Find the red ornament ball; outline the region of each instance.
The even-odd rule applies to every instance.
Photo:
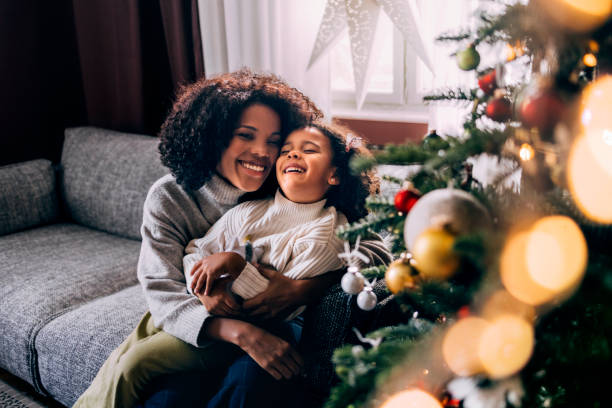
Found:
[[[407,214],[416,203],[420,197],[420,195],[418,192],[411,189],[407,189],[405,190],[401,190],[395,195],[394,202],[395,208],[399,211]]]
[[[520,116],[522,121],[525,126],[530,128],[535,127],[542,131],[549,131],[553,129],[560,119],[564,111],[565,106],[559,96],[553,90],[547,89],[529,96],[525,98],[520,107]]]
[[[512,106],[511,102],[507,99],[503,97],[499,97],[491,100],[487,105],[485,112],[486,116],[496,121],[500,122],[504,122],[512,118]]]
[[[497,87],[496,74],[496,70],[493,70],[488,73],[482,76],[478,80],[478,85],[483,92],[487,95],[491,95]]]

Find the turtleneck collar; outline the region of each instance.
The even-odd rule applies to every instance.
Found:
[[[281,216],[290,216],[297,223],[309,222],[320,217],[326,203],[326,199],[325,198],[317,202],[305,204],[291,201],[284,196],[279,189],[275,194],[274,203],[276,209],[275,211]]]
[[[245,192],[235,187],[215,173],[212,175],[211,179],[204,184],[200,189],[203,193],[207,194],[217,202],[220,206],[229,207],[236,205],[240,196],[244,194]]]

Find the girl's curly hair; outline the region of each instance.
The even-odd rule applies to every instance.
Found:
[[[371,172],[356,174],[350,168],[350,160],[357,155],[371,156],[370,152],[365,146],[365,142],[354,134],[349,128],[336,124],[330,124],[316,121],[307,125],[317,129],[329,139],[333,154],[332,165],[336,167],[336,175],[341,183],[330,187],[327,193],[327,206],[333,206],[347,217],[349,222],[353,222],[367,215],[367,210],[365,206],[366,196],[377,193],[379,189],[379,179]]]
[[[309,98],[274,75],[254,73],[244,68],[237,71],[198,81],[181,89],[169,115],[161,127],[159,148],[162,163],[169,168],[178,183],[187,190],[197,190],[212,176],[224,152],[229,145],[236,125],[244,109],[255,103],[260,103],[269,107],[279,114],[281,121],[281,134],[283,138],[293,129],[304,125],[321,117],[322,113]]]

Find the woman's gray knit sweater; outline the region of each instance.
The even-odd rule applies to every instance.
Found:
[[[150,189],[144,205],[143,225],[141,229],[142,243],[138,267],[138,278],[143,288],[154,323],[168,333],[192,345],[198,346],[198,337],[204,322],[210,315],[197,297],[187,292],[183,267],[183,257],[186,245],[193,239],[204,236],[208,230],[222,215],[236,204],[239,198],[244,192],[234,187],[215,174],[200,190],[188,192],[178,185],[170,174],[158,180]],[[360,250],[370,257],[374,264],[387,263],[391,260],[389,252],[380,240],[362,242]]]

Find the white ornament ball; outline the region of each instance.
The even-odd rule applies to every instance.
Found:
[[[360,292],[357,298],[357,304],[362,310],[369,311],[375,308],[377,302],[377,298],[375,293],[370,289],[366,289]]]
[[[358,272],[350,270],[344,274],[341,280],[341,286],[344,291],[349,294],[353,295],[361,292],[364,287],[364,277]]]
[[[440,223],[449,225],[450,229],[457,234],[461,235],[489,229],[492,224],[488,210],[472,195],[462,190],[446,188],[432,191],[426,194],[419,199],[408,214],[405,222],[404,237],[406,247],[410,252],[416,239],[423,231]]]
[[[365,350],[364,347],[360,345],[356,345],[352,347],[351,352],[352,350],[352,354],[355,358],[359,358],[364,354]]]

